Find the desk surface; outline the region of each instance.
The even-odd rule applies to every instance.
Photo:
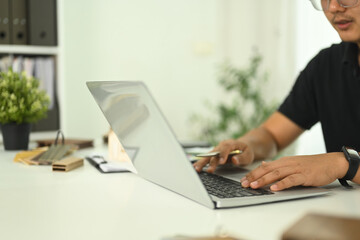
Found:
[[[196,236],[213,235],[220,230],[236,237],[247,239],[280,239],[281,233],[306,213],[313,212],[355,217],[360,217],[360,189],[346,190],[336,183],[328,186],[333,192],[327,196],[276,203],[246,207],[221,210],[212,210],[172,192],[146,181],[131,173],[102,174],[86,161],[82,167],[67,173],[61,172],[53,172],[49,166],[28,166],[11,161],[17,152],[5,152],[0,145],[0,239],[34,239],[38,240],[91,239],[159,240],[167,236],[182,235]],[[75,155],[84,156],[95,151],[94,149],[77,151]]]

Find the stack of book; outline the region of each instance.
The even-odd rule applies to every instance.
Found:
[[[32,45],[51,46],[57,46],[56,9],[56,0],[0,0],[0,44]]]

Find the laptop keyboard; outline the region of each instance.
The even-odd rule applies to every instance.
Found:
[[[220,198],[232,198],[241,197],[256,196],[273,194],[271,191],[260,189],[243,188],[240,182],[235,181],[221,176],[205,172],[200,172],[199,175],[205,187],[209,194],[216,196]]]

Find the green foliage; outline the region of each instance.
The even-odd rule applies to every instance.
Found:
[[[211,118],[196,114],[192,115],[190,120],[194,124],[196,137],[200,140],[207,141],[215,145],[217,145],[221,140],[238,138],[250,130],[258,126],[272,114],[277,109],[277,103],[266,101],[263,97],[262,90],[268,78],[267,73],[260,73],[259,68],[262,58],[257,52],[251,57],[249,66],[243,69],[237,68],[226,62],[220,66],[220,72],[218,80],[220,85],[225,91],[228,98],[226,102],[220,102],[213,106],[207,102],[207,106],[211,111]]]
[[[12,71],[10,68],[7,72],[0,72],[0,123],[3,124],[16,122],[17,124],[35,122],[46,116],[47,111],[50,101],[49,97],[44,90],[39,90],[39,80],[35,78],[26,76],[25,72],[20,74]]]

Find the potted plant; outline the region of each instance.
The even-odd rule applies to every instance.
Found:
[[[13,70],[9,68],[8,72],[0,72],[0,119],[1,129],[5,150],[10,150],[27,149],[28,147],[31,124],[45,117],[46,117],[47,112],[50,101],[49,97],[44,90],[39,90],[39,80],[35,78],[27,76],[25,72],[21,73],[13,72]]]
[[[260,73],[260,66],[262,59],[261,55],[256,51],[250,60],[249,66],[244,68],[238,68],[225,61],[220,67],[219,76],[218,80],[220,85],[226,93],[227,97],[224,101],[220,102],[215,105],[207,104],[206,108],[212,111],[208,117],[201,114],[193,114],[190,119],[193,124],[195,136],[198,140],[206,141],[216,146],[222,140],[231,138],[235,139],[240,137],[250,130],[256,127],[266,119],[276,110],[277,106],[276,102],[267,101],[264,97],[262,93],[268,78],[268,73]]]

